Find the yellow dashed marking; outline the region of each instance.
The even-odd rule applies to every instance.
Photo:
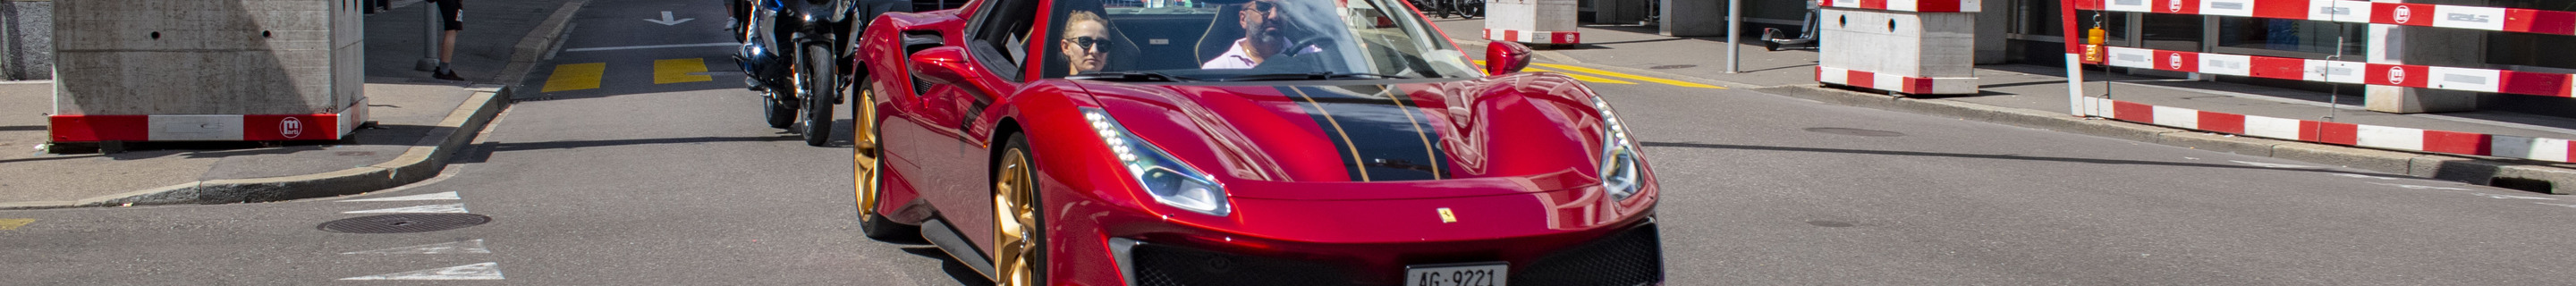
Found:
[[[1524,71],[1549,72],[1555,72],[1580,81],[1600,83],[1625,84],[1637,84],[1633,82],[1598,77],[1575,73],[1571,73],[1535,68],[1526,68],[1525,66]],[[1485,61],[1473,61],[1480,68],[1484,67]]]
[[[660,84],[713,81],[711,76],[695,73],[705,73],[707,69],[702,58],[687,58],[683,59],[667,59],[654,61],[654,84]]]
[[[605,63],[579,63],[558,65],[548,79],[540,92],[549,92],[575,90],[592,89],[600,87],[600,82],[605,70]]]
[[[0,231],[14,230],[15,229],[29,224],[35,221],[35,219],[0,219]]]
[[[1677,86],[1703,88],[1724,89],[1723,87],[1659,78],[1634,75],[1566,65],[1539,63],[1531,63],[1533,65],[1578,72],[1596,74],[1614,77],[1632,79]]]
[[[1634,82],[1624,81],[1573,73],[1560,72],[1551,70],[1531,68],[1523,68],[1528,71],[1551,72],[1556,72],[1580,81],[1600,83],[1627,84],[1637,84]]]

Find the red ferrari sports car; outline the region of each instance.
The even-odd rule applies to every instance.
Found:
[[[1481,69],[1404,0],[977,0],[959,9],[884,15],[863,31],[853,114],[858,211],[863,230],[874,239],[923,239],[1001,285],[1655,285],[1663,280],[1663,260],[1653,212],[1659,190],[1639,148],[1607,103],[1584,85],[1560,74],[1521,72],[1532,52],[1517,43],[1491,42]]]

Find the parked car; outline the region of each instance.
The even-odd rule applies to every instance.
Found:
[[[1000,285],[1655,285],[1665,278],[1654,209],[1659,191],[1641,148],[1604,99],[1580,82],[1556,73],[1522,72],[1533,52],[1515,42],[1488,42],[1481,67],[1402,0],[1216,0],[1155,7],[1105,4],[1098,0],[981,0],[960,9],[883,15],[864,30],[858,53],[864,74],[853,99],[861,105],[853,135],[858,216],[865,234],[875,239],[924,239]]]

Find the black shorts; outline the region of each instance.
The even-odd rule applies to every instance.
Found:
[[[444,22],[445,30],[462,30],[463,23],[461,13],[461,4],[462,0],[435,0],[435,4],[440,8],[440,17],[444,18]]]

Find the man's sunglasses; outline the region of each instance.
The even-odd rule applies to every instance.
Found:
[[[1110,41],[1104,37],[1073,37],[1065,39],[1069,42],[1086,50],[1098,51],[1104,49],[1110,45]]]

